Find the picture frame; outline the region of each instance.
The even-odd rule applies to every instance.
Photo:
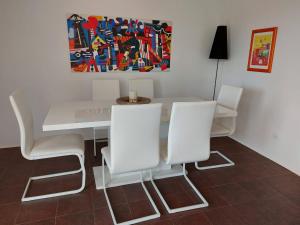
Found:
[[[270,27],[272,28],[268,28],[258,29],[252,30],[252,34],[251,38],[249,54],[248,59],[248,63],[247,70],[250,71],[269,73],[271,73],[276,42],[278,27]]]
[[[171,65],[171,52],[172,32],[173,26],[171,21],[154,19],[140,19],[128,17],[105,16],[101,15],[77,14],[67,14],[67,23],[70,61],[71,71],[78,73],[105,73],[110,72],[114,73],[119,72],[169,72]]]

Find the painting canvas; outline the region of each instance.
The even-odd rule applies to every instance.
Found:
[[[171,22],[156,20],[144,20],[128,18],[100,16],[89,16],[74,14],[67,16],[67,22],[71,70],[74,72],[104,72],[133,71],[141,72],[160,71],[170,71],[171,50],[172,28]]]
[[[269,73],[271,72],[272,68],[273,59],[276,40],[277,31],[277,27],[272,27],[274,28],[269,28],[253,30],[252,33],[250,48],[248,62],[248,71],[266,72]]]

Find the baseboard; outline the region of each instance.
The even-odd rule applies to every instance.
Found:
[[[0,145],[0,150],[14,148],[20,148],[20,146],[16,146],[12,145],[9,146],[3,145],[4,146]]]

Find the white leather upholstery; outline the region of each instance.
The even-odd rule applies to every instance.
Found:
[[[84,155],[84,141],[82,136],[77,134],[58,135],[45,137],[35,140],[33,138],[33,123],[32,114],[29,108],[26,103],[24,93],[21,91],[16,91],[10,96],[10,100],[18,122],[20,130],[21,142],[21,151],[23,156],[29,160],[41,158],[53,157],[57,156],[75,154]]]
[[[173,213],[200,208],[207,207],[208,203],[189,178],[187,177],[185,167],[187,163],[208,160],[210,153],[210,134],[214,115],[216,107],[216,101],[212,101],[210,102],[177,102],[173,103],[171,114],[167,146],[164,141],[161,141],[161,158],[166,161],[167,164],[183,164],[183,172],[182,174],[192,189],[201,200],[201,203],[171,209],[154,181],[151,181],[157,193],[163,204],[169,213]]]
[[[159,162],[159,139],[160,121],[162,104],[149,104],[147,105],[113,105],[112,107],[110,137],[111,142],[110,147],[110,151],[105,148],[102,151],[107,163],[110,164],[110,173],[119,173],[142,170],[152,168],[157,166]],[[108,163],[110,157],[111,161]]]
[[[243,89],[238,87],[235,87],[227,85],[222,85],[220,92],[218,96],[217,103],[222,105],[233,110],[237,110],[239,104]]]
[[[214,122],[212,128],[211,134],[213,135],[210,135],[214,137],[221,136],[225,136],[229,134],[230,132],[231,134],[231,130],[229,129],[228,129],[221,124],[220,124],[216,122]]]
[[[119,80],[93,80],[93,100],[114,100],[120,97],[120,91]]]
[[[33,122],[32,113],[29,107],[27,106],[25,98],[23,91],[17,90],[10,95],[10,101],[16,117],[17,119],[20,131],[21,147],[21,152],[24,158],[29,159],[30,157],[31,150],[33,146],[34,142],[33,137]]]
[[[85,188],[86,174],[84,164],[84,141],[81,135],[72,134],[55,136],[44,137],[34,141],[33,136],[33,121],[32,114],[26,103],[23,91],[14,91],[10,96],[10,100],[19,125],[20,130],[21,144],[21,151],[23,156],[27,159],[32,160],[56,157],[74,155],[78,157],[80,164],[80,169],[72,171],[62,172],[58,173],[39,176],[31,177],[29,179],[22,197],[22,201],[29,201],[73,194],[81,192]],[[73,174],[82,172],[82,180],[81,187],[77,189],[65,191],[34,196],[26,196],[29,189],[31,181]]]
[[[203,161],[208,159],[210,154],[210,136],[216,105],[215,100],[210,102],[179,102],[173,103],[171,114],[169,130],[168,141],[168,154],[166,162],[169,164],[174,164],[194,162],[199,161]]]
[[[237,111],[243,89],[242,88],[225,85],[222,85],[217,101],[217,103],[230,109]],[[232,118],[219,118],[214,120],[211,135],[213,137],[221,137],[228,136],[232,135],[235,131],[236,127],[236,118],[234,117]]]
[[[132,91],[136,91],[138,96],[152,98],[154,98],[154,89],[153,80],[151,79],[131,79],[133,80],[129,80],[129,90]]]
[[[112,105],[110,137],[110,147],[105,147],[101,149],[102,155],[102,172],[103,190],[113,221],[114,225],[126,225],[139,223],[159,217],[160,213],[145,185],[143,181],[143,171],[158,166],[159,162],[159,136],[161,112],[162,104],[137,105]],[[106,189],[105,166],[105,161],[111,174],[140,171],[140,182],[155,212],[154,214],[137,218],[119,223],[117,221],[110,201]]]
[[[39,139],[35,141],[33,148],[30,155],[33,158],[46,158],[61,155],[77,154],[82,155],[84,154],[84,141],[82,136],[78,134],[67,134],[63,135],[57,135],[45,137]]]

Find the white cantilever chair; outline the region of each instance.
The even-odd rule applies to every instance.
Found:
[[[159,165],[159,134],[161,111],[162,104],[150,104],[148,105],[132,105],[128,106],[112,105],[110,137],[110,147],[106,147],[102,148],[102,171],[104,191],[105,195],[114,224],[132,224],[141,222],[156,218],[160,216],[160,214],[155,204],[143,182],[142,171],[149,170],[151,175],[151,169]],[[106,161],[108,169],[111,174],[118,174],[136,171],[140,171],[140,181],[145,192],[155,211],[155,214],[120,223],[117,223],[106,189],[105,171],[104,167]]]
[[[136,91],[138,96],[152,98],[154,98],[154,89],[153,80],[151,79],[131,79],[133,80],[129,80],[129,90],[132,91]]]
[[[119,80],[93,80],[93,100],[96,101],[114,101],[118,98],[120,97],[120,89]],[[96,136],[96,131],[99,130],[109,130],[109,127],[102,127],[100,128],[94,128],[93,130],[94,144],[94,156],[96,156],[96,143],[99,142],[106,142],[108,138],[101,138],[97,139]]]
[[[22,201],[28,201],[47,198],[65,195],[78,193],[82,191],[85,187],[86,175],[84,164],[84,140],[80,135],[74,134],[60,135],[45,137],[35,140],[33,138],[33,120],[31,111],[26,104],[23,92],[21,91],[15,91],[10,97],[10,101],[17,119],[20,131],[21,145],[21,152],[24,158],[30,160],[34,160],[52,158],[65,156],[69,156],[73,155],[78,157],[80,164],[80,169],[73,171],[64,172],[53,174],[41,176],[31,177],[29,179],[22,197]],[[82,172],[82,184],[79,189],[67,191],[36,196],[26,197],[27,192],[29,188],[31,181],[36,180],[79,173]]]
[[[218,94],[217,104],[223,106],[232,110],[237,111],[243,89],[242,88],[225,85],[222,85],[219,95]],[[211,135],[211,137],[223,137],[232,135],[235,131],[236,125],[236,117],[232,117],[228,118],[218,118],[214,120]],[[200,167],[197,162],[195,165],[197,169],[202,170],[217,168],[231,166],[235,165],[235,163],[219,151],[211,151],[211,154],[217,154],[223,158],[223,159],[228,162],[224,163],[215,165],[205,166]]]
[[[203,203],[177,208],[171,209],[160,192],[154,181],[152,183],[162,202],[169,213],[174,213],[198,208],[207,207],[208,203],[205,199],[186,175],[185,164],[191,162],[204,161],[208,159],[210,155],[210,134],[215,110],[216,102],[213,101],[209,102],[181,102],[173,103],[169,128],[169,133],[168,137],[167,148],[162,148],[166,146],[162,146],[161,153],[162,158],[166,161],[167,164],[183,164],[183,175],[184,177]]]

